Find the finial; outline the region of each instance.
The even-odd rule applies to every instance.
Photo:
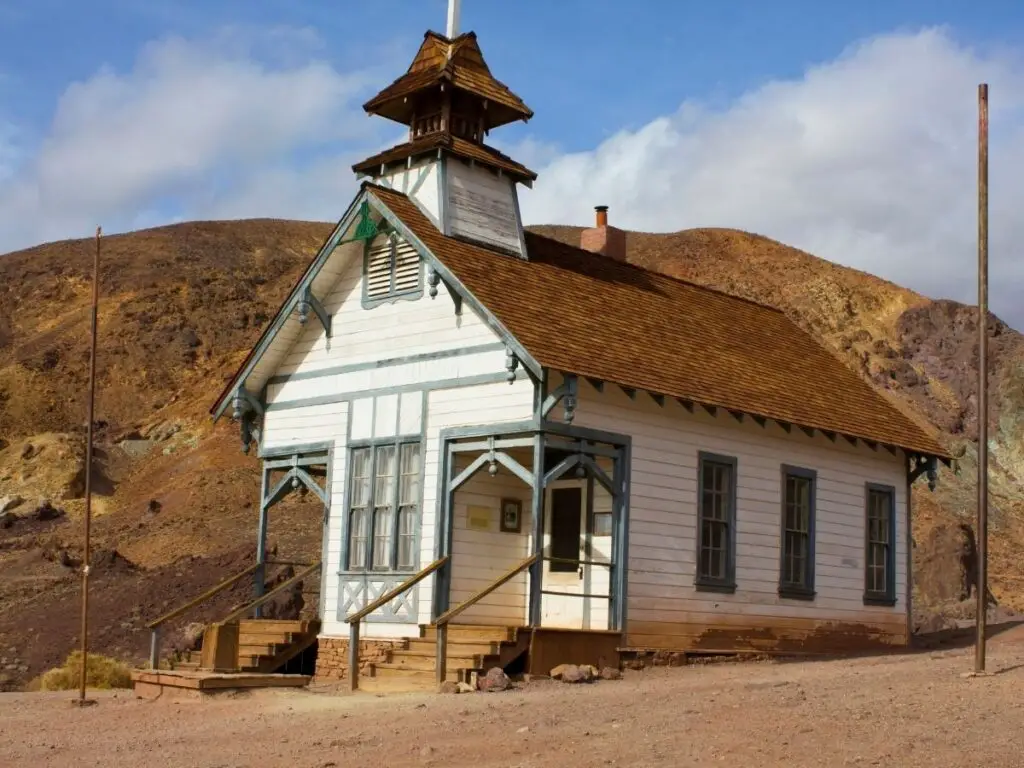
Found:
[[[446,35],[450,41],[459,35],[460,13],[460,0],[449,0],[447,20],[447,31]]]

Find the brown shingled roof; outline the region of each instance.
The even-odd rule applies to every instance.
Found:
[[[363,105],[365,111],[408,124],[411,106],[403,100],[414,93],[444,82],[488,101],[489,128],[495,127],[521,119],[529,119],[534,115],[527,105],[503,83],[493,77],[482,55],[474,32],[465,33],[451,40],[433,31],[428,31],[421,46],[407,72]],[[448,57],[448,46],[452,45],[452,56]]]
[[[779,310],[610,259],[527,232],[528,262],[442,235],[405,195],[367,183],[366,188],[395,214],[544,367],[602,380],[624,386],[878,442],[948,459],[940,444]]]
[[[351,166],[356,173],[369,173],[376,172],[382,164],[389,164],[441,149],[455,156],[501,170],[517,180],[532,181],[537,178],[537,174],[492,147],[476,144],[467,140],[445,133],[436,133],[397,145]]]

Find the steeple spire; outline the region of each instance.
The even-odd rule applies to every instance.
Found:
[[[448,9],[446,35],[449,40],[454,40],[459,34],[460,14],[461,0],[449,0]]]

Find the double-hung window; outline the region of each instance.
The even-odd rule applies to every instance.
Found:
[[[794,467],[782,467],[782,507],[780,596],[810,600],[814,595],[814,527],[816,484],[816,475],[815,471]]]
[[[736,462],[734,458],[701,453],[699,457],[698,480],[698,541],[696,587],[705,590],[725,592],[735,592]]]
[[[890,486],[883,486],[869,483],[866,487],[866,516],[865,587],[864,600],[865,604],[886,605],[894,605],[896,601],[895,580],[895,489]]]
[[[347,568],[351,571],[407,571],[416,569],[416,536],[419,520],[421,464],[421,444],[418,440],[392,442],[354,448],[350,452],[350,506],[349,511]]]

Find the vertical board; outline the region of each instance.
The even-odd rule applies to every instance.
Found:
[[[446,158],[447,196],[447,213],[450,235],[464,237],[522,255],[521,227],[516,200],[517,193],[514,182],[506,176],[499,176],[481,166],[471,166],[454,158]]]

